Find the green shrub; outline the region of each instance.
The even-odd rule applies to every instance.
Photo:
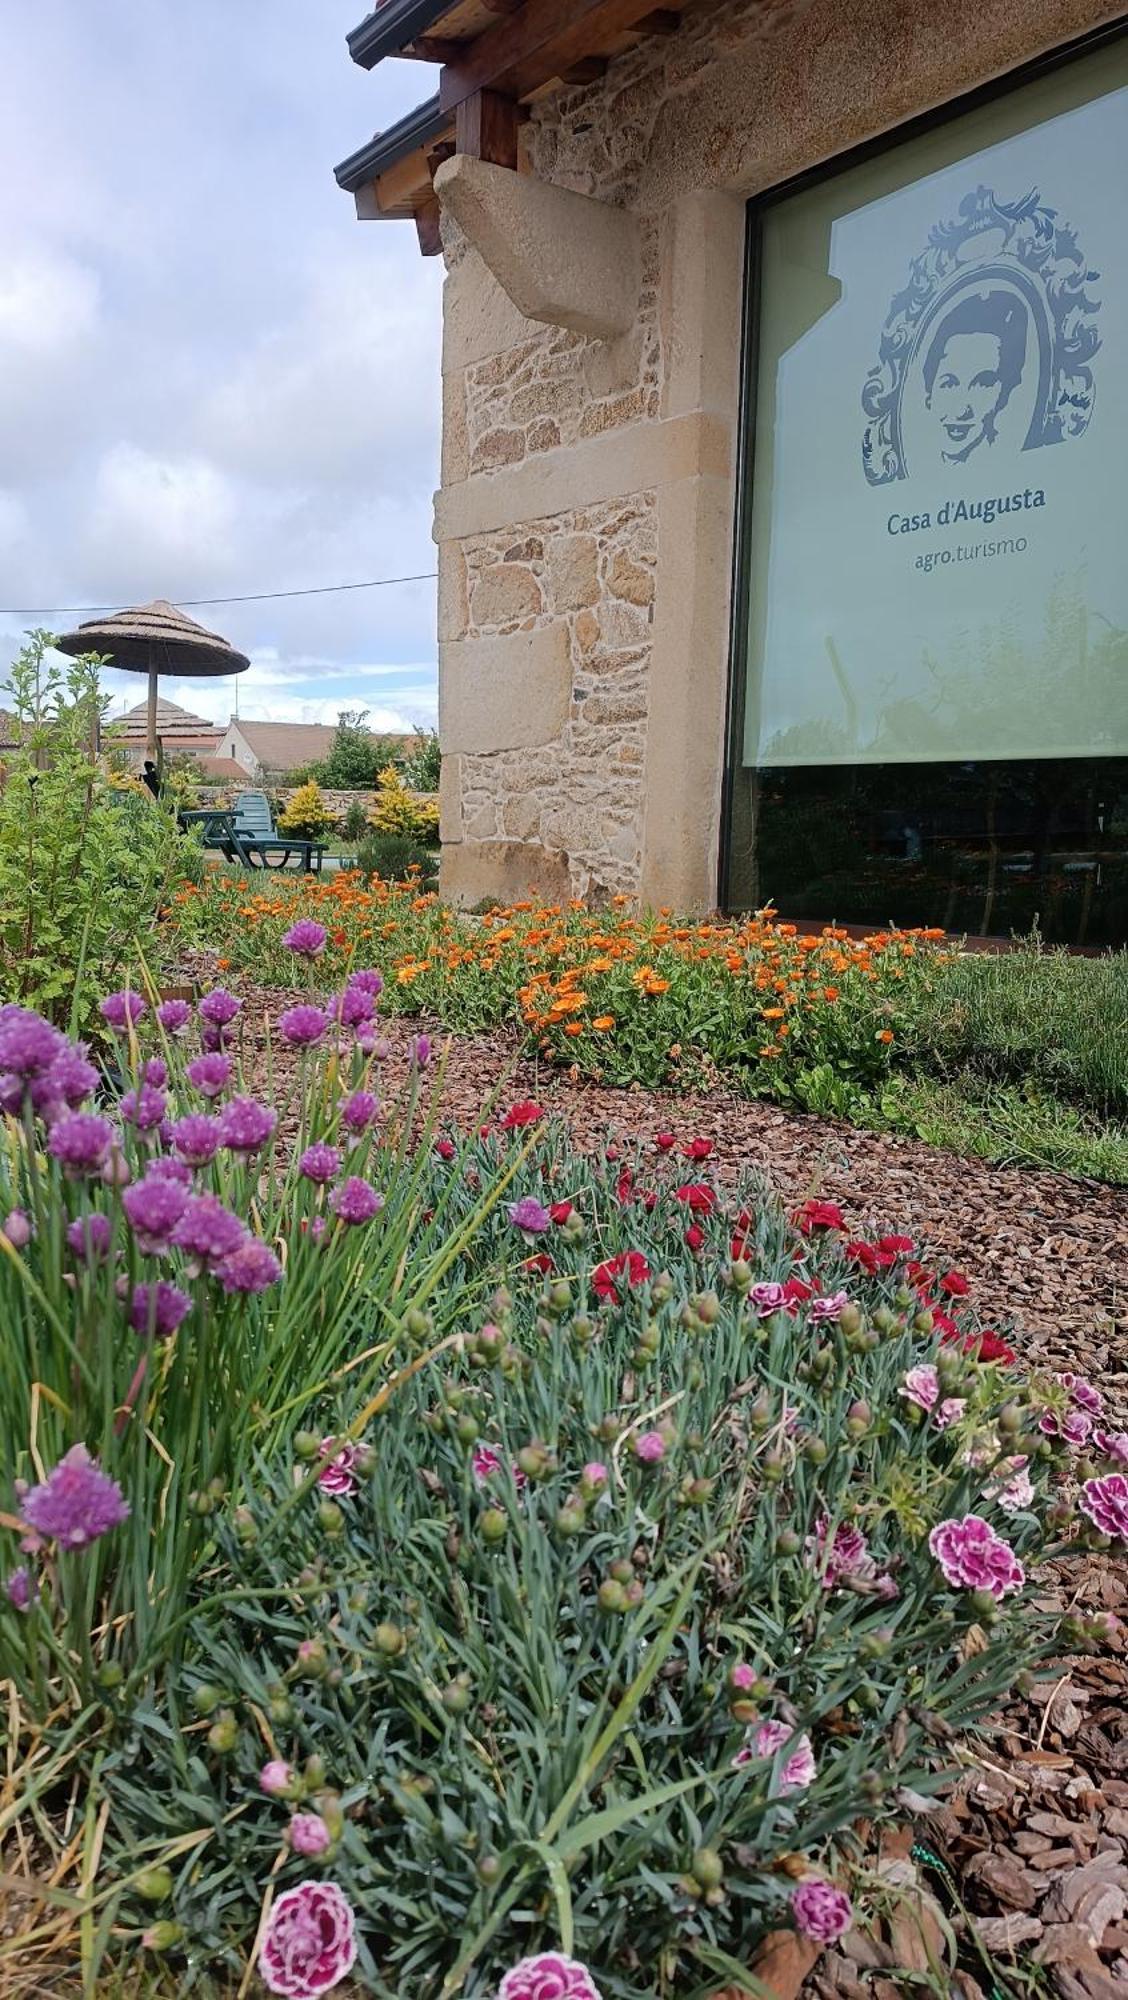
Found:
[[[317,782],[312,780],[297,787],[285,808],[276,818],[276,829],[283,834],[291,834],[300,839],[321,840],[334,823],[332,814],[327,807]]]
[[[377,796],[370,815],[370,824],[377,833],[408,837],[420,843],[432,843],[438,839],[439,809],[437,799],[416,796],[410,791],[394,765],[389,765],[379,773],[377,781]]]
[[[0,998],[34,1005],[75,1030],[86,1026],[94,995],[155,933],[160,913],[177,879],[195,870],[199,850],[179,834],[173,810],[156,802],[138,781],[107,774],[93,747],[105,703],[99,693],[97,656],[83,656],[62,669],[46,662],[49,634],[37,631],[13,664],[4,696],[21,730],[21,748],[0,762]]]
[[[438,732],[433,730],[424,732],[417,748],[401,761],[400,767],[405,783],[414,791],[433,794],[438,792],[441,772],[441,756]]]
[[[365,806],[358,800],[354,800],[348,807],[341,821],[341,833],[344,841],[358,845],[363,839],[368,831],[368,816]]]
[[[393,833],[378,833],[370,831],[358,847],[358,866],[365,875],[378,877],[387,882],[404,882],[412,870],[418,870],[421,879],[429,886],[436,867],[435,851],[410,835]]]
[[[45,1529],[0,1600],[0,1673],[17,1692],[7,1815],[24,1818],[39,1871],[71,1867],[75,1808],[100,1829],[99,1920],[85,1959],[127,1962],[156,1899],[188,1981],[240,1970],[266,1894],[327,1868],[358,1911],[362,1988],[379,1995],[495,1994],[501,1971],[528,1950],[559,1944],[590,1962],[606,2000],[681,1994],[731,1968],[786,1911],[788,1853],[812,1872],[849,1870],[859,1816],[880,1820],[941,1783],[946,1741],[990,1711],[1056,1634],[1019,1565],[1050,1554],[1074,1473],[1060,1430],[1079,1385],[1018,1373],[1011,1350],[959,1301],[965,1281],[926,1270],[906,1238],[848,1245],[836,1210],[815,1200],[790,1219],[755,1182],[724,1195],[703,1178],[710,1145],[592,1162],[521,1104],[466,1142],[436,1132],[415,1067],[403,1100],[353,1142],[344,1100],[367,1076],[368,1057],[327,1037],[292,1064],[275,1125],[226,1090],[218,1120],[175,1129],[179,1152],[211,1159],[191,1175],[249,1234],[224,1255],[167,1219],[189,1189],[153,1169],[153,1122],[199,1104],[183,1083],[193,1036],[168,1015],[116,1029],[133,1091],[99,1144],[124,1156],[134,1178],[74,1158],[90,1130],[13,1131],[0,1163],[0,1317],[21,1331],[0,1381],[0,1464],[31,1485],[81,1442],[119,1488],[130,1513],[86,1544],[60,1550],[26,1490],[4,1492],[6,1552],[19,1565],[17,1513]],[[972,1515],[990,1523],[998,1559],[993,1590],[942,1572],[930,1533]],[[0,1020],[0,1067],[59,1059],[32,1022]],[[317,1812],[329,1850],[312,1864],[286,1845],[291,1804]],[[96,1211],[111,1255],[76,1257],[68,1231]],[[307,1011],[272,1023],[272,1040],[298,1042],[317,1026]],[[265,1763],[287,1765],[284,1798],[261,1783]],[[137,1007],[123,994],[107,1011],[120,1025]],[[1071,1643],[1097,1636],[1084,1619],[1068,1624]],[[311,1140],[337,1150],[299,1164]]]

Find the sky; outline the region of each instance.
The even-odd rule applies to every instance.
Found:
[[[80,615],[13,615],[9,607],[65,607],[224,597],[434,571],[430,500],[438,475],[441,259],[422,259],[410,222],[361,223],[332,166],[431,92],[435,72],[417,63],[390,61],[369,74],[350,61],[344,36],[365,13],[364,0],[57,0],[4,10],[0,48],[5,85],[0,161],[0,683],[27,627],[73,628]],[[189,612],[252,658],[237,687],[243,717],[333,722],[341,708],[366,708],[374,728],[414,727],[435,718],[435,584],[424,583]],[[166,679],[161,694],[223,723],[234,708],[234,681]],[[106,674],[114,714],[144,698],[142,676]]]

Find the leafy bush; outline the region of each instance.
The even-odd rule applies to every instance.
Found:
[[[370,824],[377,833],[400,836],[422,843],[434,842],[438,835],[439,811],[437,799],[415,797],[410,791],[394,765],[389,765],[379,773],[377,781],[377,797],[370,816]]]
[[[387,883],[404,883],[413,878],[431,888],[436,862],[435,851],[408,835],[391,833],[383,834],[369,832],[358,849],[358,866],[363,876],[382,878]]]
[[[83,656],[62,669],[46,662],[49,634],[37,631],[13,664],[5,694],[21,733],[21,747],[0,766],[0,998],[32,1004],[77,1029],[85,1025],[96,991],[155,932],[160,909],[196,849],[180,837],[174,815],[134,780],[119,782],[104,770],[93,748],[104,703],[99,694],[97,656]]]
[[[402,759],[400,767],[405,783],[414,791],[426,793],[438,793],[441,773],[441,755],[438,732],[432,730],[423,733],[418,746],[411,754]]]
[[[341,832],[345,841],[358,844],[363,840],[368,830],[368,817],[366,809],[360,801],[356,800],[349,805],[341,821]]]
[[[310,780],[297,788],[276,820],[276,826],[279,832],[292,834],[296,837],[313,840],[321,840],[334,823],[332,813],[328,810],[317,782]]]
[[[243,1964],[268,1894],[328,1868],[359,1916],[359,1978],[375,1994],[494,1993],[501,1970],[527,1951],[559,1943],[589,1960],[606,2000],[678,1993],[731,1965],[784,1910],[792,1872],[848,1869],[858,1817],[882,1818],[940,1782],[937,1746],[984,1714],[1054,1639],[1022,1570],[1072,1518],[1060,1494],[1078,1444],[1111,1462],[1128,1446],[1101,1433],[1089,1384],[1019,1375],[1012,1350],[963,1307],[964,1279],[927,1270],[906,1237],[847,1244],[835,1209],[814,1200],[792,1221],[754,1184],[725,1199],[705,1178],[708,1141],[593,1165],[520,1104],[469,1143],[438,1132],[422,1101],[423,1040],[405,1100],[381,1120],[366,1087],[376,1048],[371,975],[355,975],[343,995],[286,1010],[270,1038],[293,1053],[282,1103],[234,1096],[239,1004],[224,993],[141,1017],[129,993],[104,1007],[131,1090],[109,1118],[68,1109],[91,1092],[78,1057],[28,1014],[0,1021],[2,1101],[27,1116],[0,1158],[0,1311],[22,1333],[0,1384],[0,1455],[20,1485],[5,1500],[14,1570],[0,1606],[0,1671],[16,1691],[8,1815],[26,1813],[37,1859],[59,1885],[75,1862],[74,1807],[105,1837],[85,1972],[107,1951],[129,1964],[139,1929],[185,1963],[182,1989]],[[311,920],[290,942],[317,983],[326,940]],[[1094,1475],[1081,1507],[1106,1528],[1119,1489]]]

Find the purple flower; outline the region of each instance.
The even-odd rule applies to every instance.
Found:
[[[284,1012],[279,1019],[278,1026],[283,1038],[293,1046],[310,1046],[321,1040],[328,1026],[328,1018],[321,1008],[312,1004],[298,1004]]]
[[[221,1094],[231,1077],[233,1065],[229,1056],[213,1051],[197,1057],[188,1063],[185,1074],[190,1084],[204,1096],[213,1098]]]
[[[1085,1378],[1070,1372],[1060,1372],[1055,1375],[1055,1381],[1067,1390],[1073,1403],[1079,1408],[1095,1415],[1100,1413],[1103,1407],[1103,1397],[1101,1392]]]
[[[69,1107],[75,1108],[83,1103],[97,1087],[100,1073],[88,1059],[84,1044],[68,1044],[53,1062],[42,1082],[55,1096]]]
[[[309,918],[301,918],[283,935],[282,943],[297,955],[312,958],[317,956],[324,950],[327,939],[327,931],[322,925]]]
[[[656,1464],[664,1458],[666,1450],[665,1440],[659,1430],[651,1430],[640,1433],[634,1440],[634,1454],[644,1464]]]
[[[937,1525],[930,1534],[929,1546],[950,1586],[957,1589],[986,1590],[998,1601],[1025,1583],[1025,1571],[1010,1545],[996,1534],[987,1521],[970,1513],[961,1519],[948,1519]]]
[[[114,1136],[113,1129],[105,1119],[93,1114],[76,1111],[60,1116],[53,1124],[47,1144],[48,1152],[61,1162],[68,1176],[79,1176],[100,1172],[108,1155]]]
[[[1118,1465],[1128,1466],[1128,1431],[1114,1434],[1101,1429],[1095,1429],[1092,1436],[1092,1443],[1095,1450]]]
[[[22,1208],[15,1207],[9,1211],[0,1227],[0,1231],[14,1250],[23,1250],[30,1241],[33,1234],[33,1227],[30,1218]]]
[[[172,1233],[171,1242],[185,1251],[196,1265],[213,1269],[242,1245],[245,1233],[243,1223],[210,1192],[189,1197],[183,1212]]]
[[[342,1155],[338,1149],[323,1142],[318,1142],[307,1148],[300,1157],[298,1164],[299,1173],[306,1179],[319,1184],[326,1183],[334,1179],[340,1168]]]
[[[778,1796],[805,1789],[816,1779],[817,1769],[809,1737],[805,1734],[798,1734],[788,1725],[780,1721],[766,1721],[758,1727],[752,1741],[752,1748],[756,1758],[774,1757],[786,1744],[790,1747],[779,1774]]]
[[[1071,1449],[1080,1449],[1088,1443],[1093,1429],[1093,1418],[1083,1410],[1073,1409],[1060,1418],[1054,1411],[1045,1411],[1039,1421],[1039,1429],[1047,1436],[1062,1439]]]
[[[349,973],[346,986],[367,993],[374,1001],[383,990],[384,981],[381,973],[376,969],[358,968]]]
[[[1081,1509],[1102,1534],[1128,1540],[1128,1480],[1123,1473],[1117,1472],[1088,1480],[1082,1486],[1078,1504]]]
[[[423,1032],[411,1038],[409,1045],[409,1052],[412,1062],[420,1068],[426,1067],[430,1061],[432,1052],[431,1038]]]
[[[217,1274],[226,1293],[255,1294],[263,1291],[278,1281],[282,1275],[282,1267],[277,1257],[261,1239],[249,1235],[217,1265]]]
[[[4,1587],[7,1598],[15,1609],[22,1612],[27,1612],[36,1593],[29,1570],[24,1566],[20,1566],[9,1574]]]
[[[218,987],[203,997],[198,1004],[198,1012],[202,1020],[213,1028],[224,1029],[241,1010],[242,1002],[224,988]]]
[[[375,1122],[379,1114],[379,1101],[373,1093],[359,1089],[349,1097],[341,1108],[340,1121],[343,1128],[354,1135],[360,1135]]]
[[[811,1301],[809,1309],[810,1318],[815,1321],[836,1318],[849,1303],[848,1295],[843,1289],[831,1295],[816,1298]]]
[[[103,1018],[112,1029],[121,1031],[131,1026],[135,1026],[147,1011],[147,1003],[139,994],[125,989],[107,996],[99,1003],[99,1011]]]
[[[202,1167],[212,1159],[220,1143],[220,1120],[205,1113],[190,1113],[175,1122],[171,1130],[171,1142],[176,1152],[192,1167]]]
[[[530,1235],[540,1235],[550,1228],[550,1217],[547,1210],[535,1197],[526,1196],[506,1206],[511,1224]]]
[[[257,1150],[270,1138],[277,1124],[277,1115],[274,1110],[248,1097],[236,1097],[229,1102],[220,1115],[220,1143],[234,1151],[250,1153]]]
[[[384,1198],[367,1181],[353,1175],[329,1197],[329,1205],[342,1223],[354,1226],[364,1224],[372,1220],[384,1205]]]
[[[150,1131],[160,1126],[165,1116],[167,1100],[164,1090],[143,1082],[137,1090],[126,1092],[121,1099],[121,1116],[139,1131]]]
[[[158,1021],[168,1034],[180,1034],[187,1026],[193,1014],[189,1003],[182,999],[174,998],[162,1002],[156,1009]]]
[[[122,1196],[122,1205],[137,1240],[139,1250],[145,1255],[158,1254],[167,1247],[174,1230],[184,1214],[189,1198],[185,1189],[178,1181],[148,1173],[143,1179],[126,1188]]]
[[[359,1447],[355,1444],[347,1442],[339,1444],[332,1436],[321,1439],[319,1455],[323,1462],[317,1477],[317,1484],[324,1490],[334,1495],[349,1496],[356,1490],[355,1468],[359,1454]]]
[[[375,1007],[375,1000],[364,988],[348,985],[341,994],[333,996],[329,1004],[332,1018],[343,1027],[367,1027],[371,1024]]]
[[[64,1036],[34,1011],[16,1006],[10,1006],[4,1009],[0,1024],[0,1070],[6,1070],[21,1078],[29,1079],[47,1071],[67,1047]]]
[[[295,1773],[292,1767],[281,1759],[271,1759],[261,1769],[259,1775],[259,1784],[261,1789],[270,1796],[284,1796],[295,1787]]]
[[[793,1892],[790,1901],[796,1928],[803,1935],[822,1944],[833,1943],[849,1931],[854,1921],[853,1907],[848,1896],[828,1882],[814,1878],[808,1878],[800,1883]]]
[[[166,1338],[175,1332],[191,1308],[192,1302],[189,1295],[171,1283],[161,1280],[154,1285],[140,1284],[134,1288],[130,1310],[130,1323],[135,1332],[143,1336],[153,1335],[157,1338]]]
[[[83,1262],[95,1262],[103,1260],[108,1254],[111,1246],[113,1231],[109,1218],[100,1212],[90,1212],[73,1221],[67,1228],[66,1239],[68,1246],[77,1259]]]
[[[39,1535],[58,1542],[65,1549],[81,1548],[127,1520],[130,1510],[116,1482],[104,1473],[81,1442],[67,1452],[44,1482],[23,1495],[21,1511],[24,1522]]]
[[[296,2000],[313,2000],[339,1983],[354,1966],[357,1950],[353,1909],[341,1889],[333,1882],[308,1879],[275,1899],[266,1923],[258,1958],[258,1971],[268,1991]]]
[[[758,1282],[750,1287],[749,1296],[752,1302],[756,1306],[759,1317],[766,1318],[785,1309],[788,1303],[788,1296],[785,1286],[778,1282]]]
[[[316,1857],[325,1853],[332,1844],[332,1835],[324,1819],[318,1813],[301,1812],[293,1814],[289,1823],[288,1832],[290,1844],[294,1852],[305,1857]]]
[[[580,1962],[555,1952],[545,1952],[524,1958],[504,1974],[498,1989],[498,2000],[603,2000],[589,1969]]]
[[[157,1087],[162,1087],[166,1085],[168,1080],[168,1073],[167,1066],[162,1057],[154,1056],[146,1059],[142,1066],[142,1078],[144,1082]]]
[[[844,1578],[859,1582],[869,1582],[874,1576],[876,1565],[868,1550],[866,1538],[860,1530],[846,1523],[840,1523],[828,1541],[830,1526],[829,1518],[825,1514],[816,1520],[814,1536],[807,1540],[808,1556],[819,1571],[822,1588],[828,1590],[835,1588]]]
[[[186,1188],[192,1188],[192,1176],[191,1169],[183,1160],[165,1155],[158,1155],[149,1162],[147,1171],[149,1179],[161,1179],[173,1181]]]

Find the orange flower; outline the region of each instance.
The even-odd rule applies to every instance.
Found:
[[[615,1016],[607,1014],[603,1014],[594,1018],[592,1025],[595,1030],[601,1032],[607,1032],[613,1029],[615,1025]]]
[[[888,1029],[884,1029],[877,1032],[876,1039],[883,1044],[889,1044],[893,1042],[894,1038],[893,1030]]]
[[[823,992],[823,997],[826,1002],[832,1004],[836,1002],[839,998],[839,989],[832,986],[827,986]]]
[[[581,1035],[584,1031],[584,1026],[582,1022],[576,1021],[569,1021],[564,1024],[564,1033],[573,1037]]]

